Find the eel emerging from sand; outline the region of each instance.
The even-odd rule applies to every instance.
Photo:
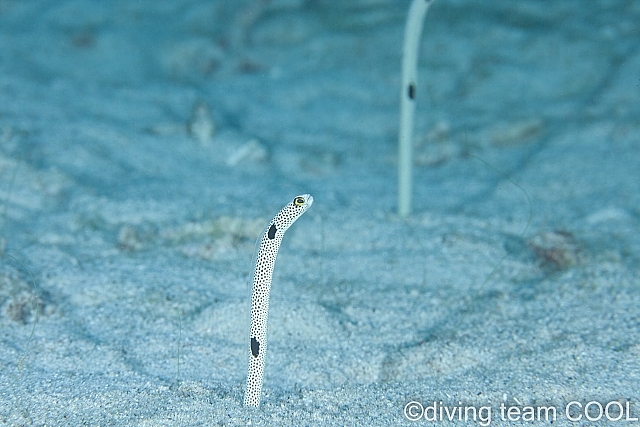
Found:
[[[251,301],[250,341],[248,371],[244,401],[245,406],[259,407],[264,373],[264,368],[267,345],[267,327],[269,304],[269,298],[273,271],[278,251],[285,232],[313,203],[313,197],[307,193],[296,197],[279,212],[266,227],[258,241],[259,247],[256,254]]]

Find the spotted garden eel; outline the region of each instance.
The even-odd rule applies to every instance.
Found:
[[[250,324],[250,337],[248,371],[244,401],[245,406],[258,407],[260,403],[264,372],[265,358],[267,347],[267,326],[269,306],[269,298],[273,271],[278,251],[285,232],[313,203],[313,197],[307,193],[296,197],[279,212],[265,228],[257,243],[259,247],[256,254],[251,301]]]

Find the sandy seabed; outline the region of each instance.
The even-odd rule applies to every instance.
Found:
[[[0,227],[0,424],[15,426],[117,426],[276,425],[280,426],[533,425],[573,425],[575,419],[595,425],[631,425],[640,415],[640,270],[640,2],[624,1],[573,2],[437,0],[427,14],[420,56],[416,124],[414,213],[406,220],[396,216],[396,156],[402,35],[409,3],[389,0],[168,1],[0,0]],[[247,363],[247,305],[254,241],[271,217],[297,194],[312,193],[315,204],[285,235],[273,277],[264,396],[258,411],[242,406]]]

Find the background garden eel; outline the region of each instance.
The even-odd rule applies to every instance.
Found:
[[[260,403],[264,372],[265,357],[267,348],[267,326],[269,306],[269,298],[273,271],[279,247],[285,232],[313,203],[313,197],[307,193],[296,197],[279,212],[264,229],[257,243],[259,247],[255,259],[255,265],[251,303],[250,338],[248,371],[244,401],[245,406],[258,407]]]
[[[398,161],[398,212],[401,217],[407,217],[411,213],[412,195],[413,138],[413,132],[417,83],[417,64],[424,19],[433,0],[413,0],[410,7],[405,28],[402,59],[402,73],[400,115]]]

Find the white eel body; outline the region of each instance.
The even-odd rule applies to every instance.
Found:
[[[273,271],[278,251],[285,232],[313,203],[313,197],[307,193],[296,197],[279,212],[266,227],[258,241],[259,247],[256,255],[251,302],[250,338],[248,371],[244,401],[245,406],[259,407],[263,382],[265,358],[267,347],[267,326],[269,306],[269,298]]]
[[[403,49],[399,136],[398,167],[398,212],[401,217],[407,217],[411,212],[412,192],[413,140],[413,133],[417,83],[417,63],[424,18],[433,0],[413,0],[409,10],[405,29]]]

